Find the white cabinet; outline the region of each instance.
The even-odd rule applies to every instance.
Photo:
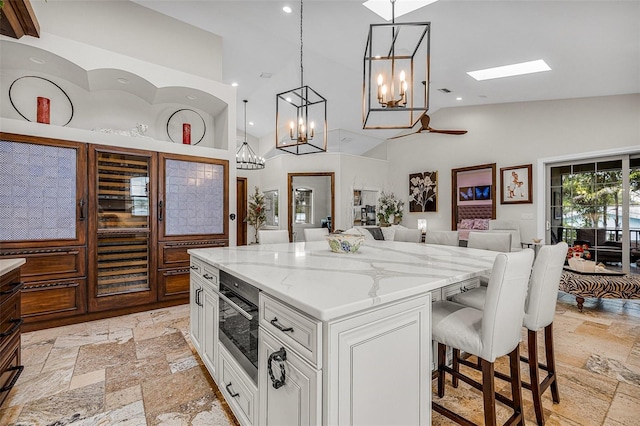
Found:
[[[342,320],[331,321],[328,325],[328,339],[324,355],[328,360],[325,365],[323,396],[327,417],[323,423],[331,425],[368,425],[375,424],[398,425],[429,425],[431,421],[431,361],[430,294],[386,305]]]
[[[261,426],[320,425],[322,416],[322,388],[321,371],[314,368],[288,346],[267,332],[261,327],[259,331],[259,362],[260,368],[258,385],[259,391]]]
[[[192,343],[212,377],[215,379],[218,362],[218,324],[219,318],[218,295],[216,291],[218,287],[218,270],[209,266],[200,264],[192,259],[190,275],[190,330]],[[209,279],[202,276],[207,275]]]
[[[219,376],[216,382],[224,397],[234,413],[237,419],[242,426],[248,426],[262,424],[255,422],[257,411],[258,390],[256,386],[250,378],[233,358],[221,343],[219,349],[220,361]]]

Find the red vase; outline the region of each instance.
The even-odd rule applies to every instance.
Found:
[[[191,125],[188,123],[183,123],[183,144],[191,144]]]
[[[39,123],[50,124],[50,99],[43,97],[37,97],[37,122]]]

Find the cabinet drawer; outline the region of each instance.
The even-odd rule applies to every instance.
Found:
[[[5,251],[1,254],[3,258],[25,258],[26,262],[21,268],[21,274],[23,281],[28,282],[62,278],[77,277],[86,275],[86,247],[73,247],[71,248],[41,249],[33,250],[17,250],[9,252]]]
[[[321,367],[321,348],[322,330],[320,321],[313,319],[274,299],[260,292],[260,326],[284,342],[306,359],[313,365],[320,369]]]
[[[0,408],[22,372],[23,368],[20,364],[20,336],[19,333],[12,338],[6,348],[2,350],[0,358]]]
[[[476,277],[454,284],[450,285],[446,287],[442,288],[442,296],[444,300],[450,300],[452,296],[459,293],[464,292],[470,289],[475,288],[480,286],[480,279]]]
[[[0,280],[0,304],[2,303],[14,294],[20,290],[20,269],[16,269],[2,276]]]
[[[214,288],[219,289],[219,270],[213,266],[206,263],[196,258],[192,257],[191,260],[190,270],[193,275],[201,279],[210,284],[213,284]]]
[[[157,281],[159,284],[159,300],[166,300],[180,298],[187,298],[189,291],[190,279],[189,268],[183,268],[181,269],[171,269],[158,271],[157,276]]]
[[[190,249],[216,247],[223,247],[228,245],[227,240],[211,240],[209,241],[187,242],[162,242],[158,243],[159,256],[158,267],[160,268],[181,267],[185,267],[189,265],[190,255],[186,252]]]
[[[0,305],[0,353],[4,353],[6,345],[16,335],[20,335],[20,327],[23,321],[21,318],[20,291],[16,291]]]
[[[241,369],[226,350],[223,345],[219,345],[219,357],[220,363],[218,375],[218,386],[227,402],[232,408],[234,413],[242,425],[252,425],[256,423],[257,405],[257,387],[245,373]]]
[[[71,316],[86,313],[86,279],[76,279],[74,280],[48,281],[33,283],[26,283],[22,291],[22,301],[21,306],[22,316],[26,323]]]

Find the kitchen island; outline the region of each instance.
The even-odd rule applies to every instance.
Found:
[[[191,250],[192,312],[192,339],[204,362],[242,425],[333,424],[430,424],[431,406],[431,371],[430,302],[478,285],[479,276],[489,274],[496,252],[456,247],[385,241],[368,241],[354,254],[332,253],[325,241],[317,242],[265,245]],[[225,313],[229,310],[222,281],[229,278],[248,284],[260,290],[258,308],[244,318],[258,317],[259,327],[254,336],[257,347],[257,380],[253,379],[233,354],[218,339],[222,329],[229,328]],[[242,341],[246,334],[234,340]]]

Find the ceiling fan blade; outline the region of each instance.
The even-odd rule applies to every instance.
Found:
[[[429,127],[429,132],[433,133],[437,133],[455,135],[463,135],[467,133],[469,131],[465,130],[441,130],[430,128]]]
[[[411,135],[418,133],[420,133],[422,130],[423,129],[419,129],[419,130],[415,132],[398,135],[391,137],[387,138],[387,140],[395,139]]]

